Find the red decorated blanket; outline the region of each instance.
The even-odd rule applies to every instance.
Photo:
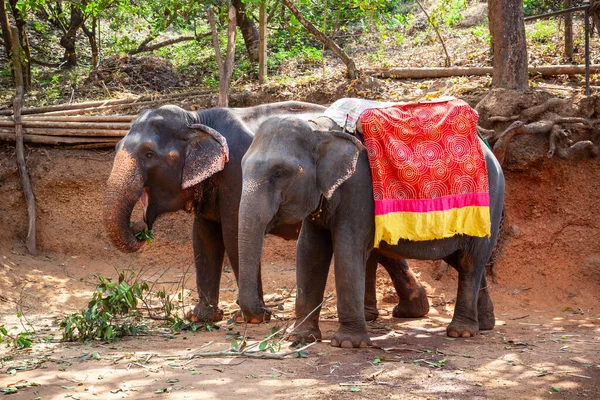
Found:
[[[447,238],[459,234],[481,237],[490,236],[490,221],[488,183],[485,159],[476,131],[477,114],[465,101],[453,100],[434,103],[416,103],[398,104],[390,107],[367,109],[360,118],[372,174],[376,224],[375,247],[383,240],[389,244],[396,244],[401,239],[416,241]]]

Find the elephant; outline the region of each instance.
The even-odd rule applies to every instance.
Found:
[[[359,140],[345,132],[324,129],[317,124],[291,117],[287,118],[273,117],[262,123],[242,161],[243,185],[239,211],[239,300],[242,312],[248,319],[262,312],[257,283],[259,278],[258,264],[263,246],[262,233],[282,224],[303,222],[296,249],[297,295],[295,309],[297,325],[294,329],[296,339],[319,340],[322,336],[318,325],[319,313],[331,259],[334,254],[335,283],[340,327],[331,339],[331,345],[338,347],[364,347],[370,345],[363,313],[365,263],[374,247],[374,200],[371,174],[367,154]],[[459,275],[458,293],[454,315],[446,331],[450,337],[470,337],[482,330],[492,329],[495,324],[493,305],[487,287],[485,269],[496,240],[503,207],[504,178],[500,165],[489,149],[480,140],[487,165],[489,184],[491,237],[456,235],[449,238],[423,241],[400,240],[396,246],[381,242],[377,251],[381,256],[415,259],[443,259],[457,270]]]
[[[294,116],[301,119],[308,119],[322,114],[325,107],[303,102],[289,101],[244,108],[215,108],[191,112],[172,105],[143,111],[133,122],[130,131],[116,146],[116,153],[112,170],[107,182],[103,208],[103,221],[107,235],[112,244],[123,252],[136,252],[146,241],[135,237],[144,226],[150,229],[161,214],[185,210],[194,214],[192,237],[199,302],[188,316],[192,320],[217,322],[223,318],[223,312],[218,307],[222,263],[226,251],[238,283],[238,211],[242,188],[241,160],[253,139],[254,133],[262,121],[272,116]],[[419,284],[404,260],[399,261],[375,255],[371,262],[370,281],[366,295],[365,310],[368,319],[374,319],[378,316],[375,293],[375,269],[378,258],[390,274],[400,298],[400,303],[394,311],[397,315],[415,317],[425,315],[429,308],[424,288]],[[299,223],[278,226],[268,232],[288,239],[297,239],[301,227]],[[144,221],[130,226],[132,211],[138,200],[143,204]],[[257,287],[262,309],[262,286]],[[259,322],[266,318],[262,315],[248,322]]]

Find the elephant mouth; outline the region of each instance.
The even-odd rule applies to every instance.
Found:
[[[148,209],[149,199],[148,188],[145,186],[140,197],[139,201],[142,207],[143,217],[143,221],[136,222],[134,226],[134,230],[136,233],[141,231],[145,228],[151,231],[154,220],[150,221],[148,218],[148,212],[147,214]]]
[[[139,202],[141,203],[143,211],[143,220],[147,222],[147,218],[148,198],[149,198],[148,193],[148,188],[146,187],[145,186],[140,197]]]

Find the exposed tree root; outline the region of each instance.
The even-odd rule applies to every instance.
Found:
[[[492,145],[493,152],[502,166],[504,161],[508,145],[512,138],[518,135],[529,134],[547,134],[549,138],[549,150],[546,157],[550,158],[556,155],[561,158],[566,158],[583,153],[589,156],[596,157],[600,154],[600,146],[589,140],[582,140],[575,143],[570,139],[572,132],[570,128],[587,131],[595,131],[600,124],[600,120],[569,116],[563,116],[558,114],[560,107],[566,107],[572,99],[551,98],[542,103],[522,110],[519,115],[503,116],[490,116],[486,122],[501,123],[512,122],[507,128],[499,134],[493,129],[486,129],[479,127],[480,132]]]

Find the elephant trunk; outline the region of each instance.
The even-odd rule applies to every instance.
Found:
[[[119,150],[116,156],[111,174],[108,180],[104,198],[103,221],[109,239],[117,248],[124,252],[134,252],[140,249],[145,241],[136,239],[134,229],[130,225],[131,215],[136,202],[139,200],[143,190],[143,179],[135,159],[126,150]]]
[[[250,196],[251,200],[247,199],[246,190],[247,185],[244,181],[244,188],[240,205],[239,216],[238,248],[239,254],[239,302],[246,321],[251,322],[262,322],[267,311],[262,299],[262,287],[260,269],[260,264],[265,232],[276,211],[272,209],[268,200],[258,199],[254,196]]]

